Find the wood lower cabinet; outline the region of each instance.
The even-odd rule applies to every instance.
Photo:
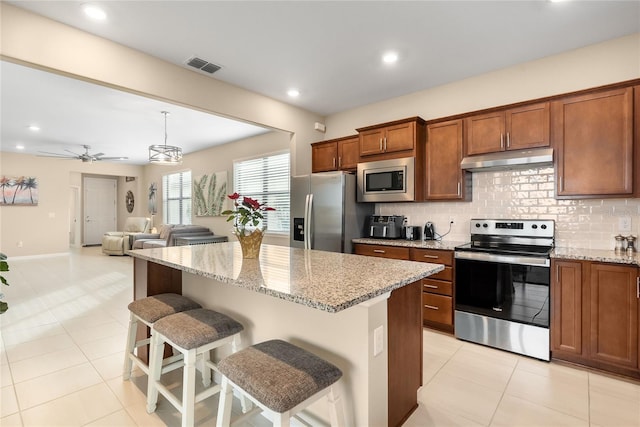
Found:
[[[354,244],[354,250],[355,254],[387,258],[393,259],[408,260],[410,259],[410,248],[404,247],[389,246],[383,245],[361,244]]]
[[[356,170],[359,159],[359,138],[358,135],[318,142],[312,144],[312,173],[320,172],[342,170],[352,171]]]
[[[550,131],[549,102],[538,103],[466,117],[464,122],[465,132],[465,155],[474,155],[511,150],[516,150],[539,147],[545,147],[550,145]]]
[[[555,146],[557,198],[578,198],[628,196],[634,193],[633,183],[634,175],[633,167],[634,145],[640,145],[633,137],[633,88],[629,87],[569,97],[552,102],[551,108],[552,134]]]
[[[471,200],[471,174],[461,169],[460,165],[463,155],[463,121],[460,119],[439,123],[427,125],[427,138],[425,156],[426,163],[425,190],[425,200]]]
[[[584,261],[562,260],[552,260],[552,319],[551,323],[552,355],[553,359],[561,359],[640,379],[640,365],[638,356],[640,343],[639,283],[640,269],[634,266]]]
[[[454,274],[453,251],[447,250],[425,249],[411,248],[411,260],[445,265],[445,269],[442,271],[422,280],[423,324],[432,328],[448,332],[453,333],[454,329]]]

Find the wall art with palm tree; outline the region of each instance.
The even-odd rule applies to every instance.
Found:
[[[0,205],[27,206],[36,206],[38,203],[38,185],[37,178],[28,176],[11,177],[5,176],[0,177],[0,187],[2,191],[2,197],[0,197]]]
[[[204,175],[194,178],[193,183],[193,211],[196,216],[220,216],[222,211],[226,210],[227,200],[227,172],[223,171]]]

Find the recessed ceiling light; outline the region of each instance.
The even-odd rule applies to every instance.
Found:
[[[397,62],[398,58],[398,54],[394,52],[388,52],[384,54],[382,58],[383,62],[384,62],[389,64]]]
[[[92,4],[83,4],[82,8],[85,14],[86,15],[90,18],[96,20],[105,20],[106,18],[106,13],[103,9],[96,5]]]
[[[36,125],[29,125],[28,129],[35,132],[40,131],[40,127]]]
[[[287,91],[287,95],[290,97],[298,97],[300,93],[299,94],[299,90],[295,89],[291,89]]]
[[[15,148],[19,150],[23,150],[25,148],[24,145],[20,144],[17,144]]]

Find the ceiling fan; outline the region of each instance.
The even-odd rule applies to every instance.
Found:
[[[85,152],[80,154],[74,152],[67,149],[63,150],[72,154],[63,154],[41,151],[37,152],[42,154],[38,156],[45,157],[52,157],[66,159],[78,159],[84,162],[90,163],[94,161],[107,160],[127,160],[129,157],[104,157],[104,153],[89,154],[90,145],[83,145]]]

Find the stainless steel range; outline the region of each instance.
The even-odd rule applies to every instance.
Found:
[[[549,361],[550,285],[550,253],[554,244],[554,220],[502,220],[472,219],[470,225],[471,243],[455,248],[456,289],[455,294],[455,333],[458,338]]]

